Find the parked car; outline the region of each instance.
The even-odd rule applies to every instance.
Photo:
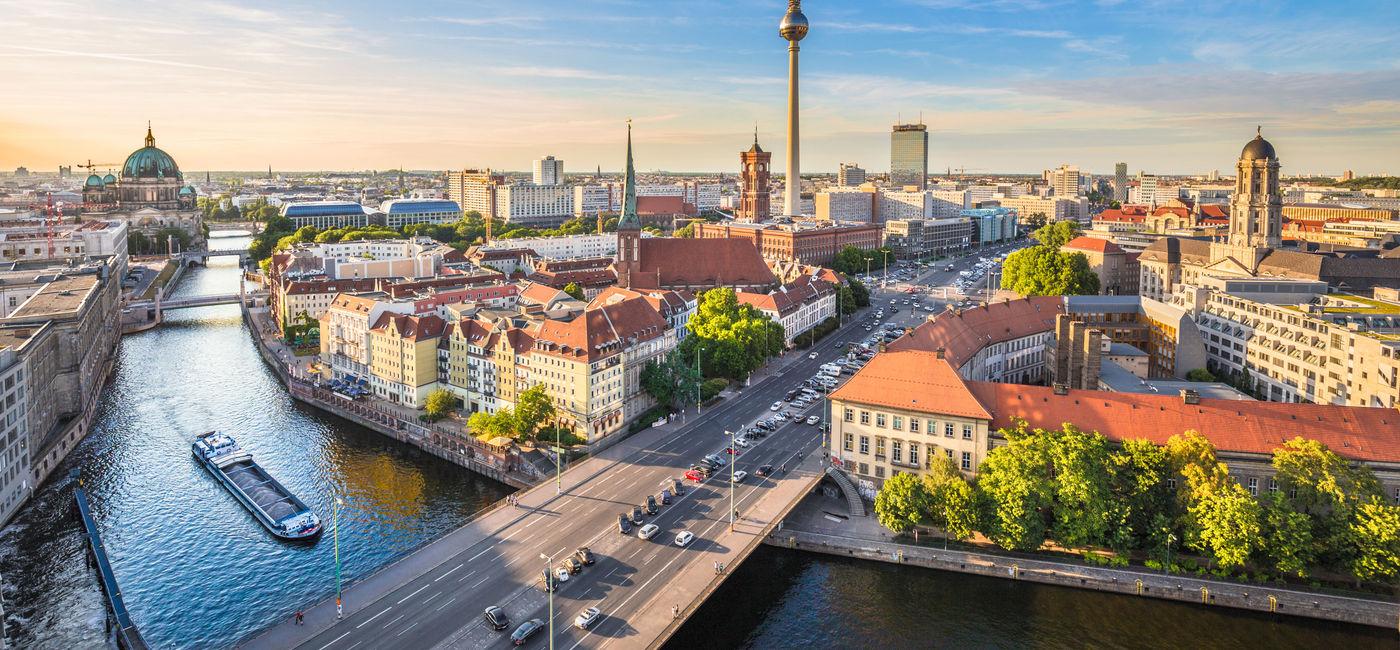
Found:
[[[674,544],[679,547],[685,547],[693,540],[694,534],[690,531],[683,531],[678,533],[675,539]]]
[[[741,483],[748,475],[746,471],[736,471],[733,476],[733,483]]]
[[[553,573],[548,569],[541,569],[542,581],[542,589],[547,592],[552,592],[557,589],[558,583],[557,579]]]
[[[777,411],[782,408],[782,401],[777,401],[772,404],[770,408],[771,411]]]
[[[712,461],[721,467],[727,464],[725,460],[719,456],[714,454],[704,457]]]
[[[705,477],[695,470],[691,470],[686,472],[684,476],[686,479],[691,480],[698,482],[703,481]]]
[[[634,507],[631,516],[631,520],[634,525],[641,525],[644,520],[643,511],[641,507]]]
[[[579,614],[574,621],[574,626],[581,630],[586,630],[598,620],[602,616],[598,607],[589,607]]]
[[[512,633],[511,638],[513,644],[518,646],[523,645],[533,636],[543,629],[545,624],[541,619],[536,618],[529,620],[522,624]]]
[[[670,505],[672,501],[671,493],[669,489],[663,489],[660,493],[660,503],[663,505]]]
[[[690,471],[695,473],[701,476],[701,478],[707,478],[714,472],[714,468],[706,464],[698,464],[691,467]]]
[[[646,511],[648,515],[652,516],[656,515],[659,510],[659,507],[654,496],[648,495],[646,503]]]
[[[571,573],[567,567],[562,565],[554,568],[554,575],[561,583],[569,580]]]
[[[578,558],[570,556],[563,561],[563,564],[570,574],[577,574],[581,572],[584,565]]]
[[[505,612],[501,607],[493,605],[485,609],[484,614],[485,623],[494,630],[503,630],[510,626],[511,621]]]
[[[792,390],[787,393],[784,398],[784,401],[790,402],[796,397],[798,392],[796,390]]]
[[[809,359],[817,359],[818,357],[818,353],[814,351],[815,352],[811,352],[808,356]]]
[[[747,447],[750,445],[749,441],[744,438],[745,437],[737,436],[734,439],[734,443],[740,447]]]
[[[627,514],[621,514],[619,517],[619,532],[622,534],[626,534],[630,533],[631,525]]]
[[[820,418],[816,415],[811,415],[806,420],[807,425],[815,425],[820,422]]]
[[[587,546],[576,548],[575,557],[585,566],[591,566],[595,564],[595,558],[591,551]]]
[[[644,540],[649,540],[660,528],[655,524],[647,524],[640,529],[638,533],[638,538]]]

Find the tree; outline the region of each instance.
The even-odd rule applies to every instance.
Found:
[[[1308,516],[1294,509],[1280,491],[1267,494],[1262,503],[1263,542],[1260,549],[1269,565],[1282,574],[1306,578],[1315,560],[1314,541],[1311,523]]]
[[[563,289],[564,293],[565,293],[579,301],[584,301],[586,300],[584,292],[576,283],[570,282]]]
[[[511,407],[504,407],[493,414],[484,412],[479,412],[471,414],[468,419],[468,428],[478,434],[477,438],[483,438],[488,441],[498,437],[506,437],[519,440],[520,435],[514,411]]]
[[[870,302],[870,296],[868,288],[859,280],[851,276],[847,281],[857,308],[862,307],[869,306]]]
[[[1363,466],[1353,467],[1344,459],[1317,441],[1295,437],[1276,450],[1272,462],[1281,493],[1287,495],[1288,505],[1308,517],[1312,537],[1319,545],[1318,559],[1327,566],[1345,568],[1351,561],[1349,553],[1352,546],[1346,542],[1353,529],[1359,505],[1383,496],[1383,490],[1369,469]]]
[[[1194,546],[1204,552],[1209,552],[1218,566],[1227,569],[1243,565],[1262,541],[1261,508],[1258,501],[1236,482],[1227,480],[1211,484],[1200,494],[1191,508],[1191,512],[1198,524]]]
[[[681,238],[695,238],[694,227],[694,223],[691,223],[679,229],[674,233],[674,237]]]
[[[1197,368],[1188,372],[1187,376],[1187,380],[1193,382],[1215,382],[1216,378],[1210,371],[1204,368]]]
[[[1109,444],[1106,438],[1096,432],[1085,432],[1066,422],[1058,432],[1035,431],[1037,435],[1046,437],[1045,447],[1053,467],[1054,502],[1051,537],[1063,545],[1073,547],[1105,544],[1121,549],[1126,547],[1127,531],[1123,528],[1122,502],[1112,493],[1112,480]]]
[[[845,285],[839,285],[837,288],[837,300],[839,313],[845,315],[853,314],[857,309],[856,302],[851,288]]]
[[[1077,252],[1065,253],[1049,246],[1039,245],[1022,249],[1007,256],[1002,268],[1002,287],[1027,296],[1062,295],[1096,295],[1100,288],[1099,277],[1090,269],[1086,256]]]
[[[541,425],[555,418],[556,412],[552,399],[547,393],[543,384],[536,384],[517,396],[515,408],[515,416],[517,432],[523,439],[533,437]]]
[[[1074,221],[1059,221],[1042,227],[1033,232],[1031,236],[1044,246],[1057,249],[1077,237],[1081,229],[1078,223]]]
[[[901,533],[913,530],[917,541],[917,526],[925,524],[928,514],[932,508],[931,498],[922,481],[911,473],[901,472],[886,480],[875,499],[874,508],[878,520],[881,525],[894,532]]]
[[[960,540],[971,537],[981,525],[981,510],[977,492],[972,485],[964,481],[948,482],[937,496],[944,520],[943,527],[947,535],[953,539]]]
[[[1122,503],[1122,515],[1127,544],[1132,547],[1152,549],[1153,553],[1165,546],[1166,536],[1173,532],[1172,495],[1167,486],[1168,456],[1166,449],[1150,441],[1141,439],[1126,439],[1110,453],[1113,472],[1111,490]]]
[[[1051,465],[1041,442],[1034,434],[1026,434],[1023,427],[1002,430],[1010,443],[1006,446],[992,449],[979,468],[978,487],[987,499],[988,511],[982,530],[993,542],[1006,549],[1027,551],[1037,549],[1043,544],[1049,529],[1047,515],[1052,505],[1053,484],[1050,475]]]
[[[681,353],[673,351],[659,362],[653,358],[644,365],[639,377],[641,387],[660,404],[675,407],[696,399],[700,377],[692,362],[688,364]]]
[[[701,359],[704,365],[704,374],[711,376],[716,374],[738,380],[760,366],[768,356],[780,353],[785,343],[785,336],[781,326],[751,306],[739,303],[733,289],[717,288],[705,292],[695,315],[690,321],[688,327],[693,335],[685,340],[681,347],[686,357],[693,361],[698,347],[704,349]]]
[[[1036,230],[1046,225],[1047,221],[1047,215],[1043,212],[1035,212],[1025,217],[1023,224],[1032,230]]]
[[[832,264],[832,270],[848,275],[854,275],[865,272],[867,268],[867,252],[853,245],[848,245],[836,254]],[[877,268],[874,261],[872,261],[871,266]]]
[[[439,388],[430,392],[427,397],[425,403],[425,409],[429,417],[435,420],[448,416],[457,404],[458,400],[455,394],[448,390],[443,388]]]
[[[1400,508],[1385,503],[1382,498],[1372,497],[1367,502],[1359,504],[1348,528],[1351,550],[1348,568],[1358,580],[1383,580],[1394,583],[1400,576]]]

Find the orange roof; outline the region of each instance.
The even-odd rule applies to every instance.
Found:
[[[646,299],[638,297],[623,300],[587,310],[580,316],[569,321],[547,320],[540,323],[532,332],[536,344],[535,351],[559,356],[592,360],[610,356],[641,341],[662,337],[669,326],[667,322]]]
[[[1162,446],[1173,436],[1192,429],[1204,436],[1220,450],[1241,453],[1269,454],[1294,437],[1319,441],[1341,456],[1363,461],[1400,462],[1400,409],[1274,402],[1201,399],[1198,405],[1185,404],[1181,396],[1071,390],[1065,395],[1055,395],[1051,387],[967,381],[969,392],[994,412],[993,428],[1012,426],[1012,418],[1025,419],[1030,427],[1057,428],[1067,421],[1085,430],[1095,430],[1114,441],[1142,437]]]
[[[663,288],[680,285],[713,286],[778,285],[775,277],[752,242],[746,239],[732,238],[685,239],[653,237],[640,240],[639,271],[633,274],[631,282],[633,287],[650,288]]]
[[[1093,251],[1101,253],[1122,253],[1123,249],[1110,241],[1103,239],[1089,237],[1081,235],[1063,245],[1062,248],[1067,248],[1080,250]]]
[[[906,350],[879,353],[846,383],[830,395],[830,399],[907,410],[991,420],[992,416],[967,387],[951,365],[935,353],[918,350]]]
[[[911,334],[898,339],[889,345],[890,350],[921,350],[932,352],[944,347],[949,362],[955,367],[961,367],[976,355],[979,350],[988,345],[1053,330],[1056,315],[1064,312],[1064,298],[1057,296],[1040,296],[989,304],[961,311],[951,310],[943,312],[914,328]]]
[[[1125,207],[1123,210],[1115,209],[1109,209],[1104,211],[1094,218],[1095,221],[1118,222],[1141,223],[1145,222],[1145,213]]]
[[[397,336],[414,341],[420,341],[440,337],[444,332],[446,322],[434,315],[414,316],[389,312],[383,313],[370,331],[375,332],[381,332]]]

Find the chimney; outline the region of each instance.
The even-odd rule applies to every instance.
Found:
[[[1181,394],[1186,405],[1199,405],[1200,401],[1200,396],[1198,391],[1193,389],[1182,389]]]
[[[945,352],[945,348],[940,347],[935,351],[936,355],[936,358],[941,359],[945,359],[946,357]]]
[[[878,352],[883,353],[887,351],[887,343],[882,339],[878,344]]]
[[[1063,396],[1067,395],[1068,391],[1068,385],[1062,382],[1057,382],[1053,384],[1053,391],[1055,395]]]

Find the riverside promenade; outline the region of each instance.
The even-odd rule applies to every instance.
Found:
[[[845,502],[817,494],[806,497],[764,542],[770,546],[933,569],[1117,593],[1133,597],[1146,597],[1185,602],[1207,607],[1226,607],[1292,616],[1300,616],[1400,630],[1400,602],[1350,597],[1264,585],[1203,579],[1128,568],[1091,567],[1080,564],[938,548],[893,542],[891,534],[872,516],[848,517]]]

